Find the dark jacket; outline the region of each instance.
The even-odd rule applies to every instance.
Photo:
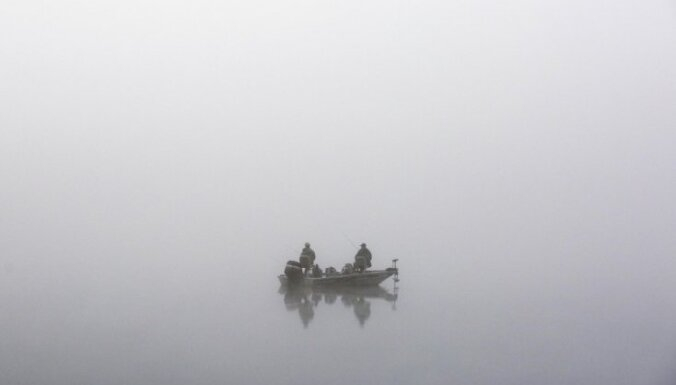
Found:
[[[368,261],[371,261],[372,257],[371,252],[365,247],[363,247],[359,249],[355,256],[356,257],[362,256],[367,258]]]
[[[310,257],[313,262],[314,262],[315,258],[315,252],[309,247],[304,247],[301,253],[301,256],[306,255]]]

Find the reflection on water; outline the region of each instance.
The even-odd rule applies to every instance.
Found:
[[[371,300],[383,300],[392,303],[392,310],[396,310],[396,302],[398,295],[398,289],[395,285],[393,293],[379,286],[371,287],[293,287],[281,286],[278,292],[284,296],[284,303],[288,311],[297,311],[304,326],[307,327],[314,317],[315,311],[321,302],[331,305],[335,304],[339,298],[344,307],[352,309],[360,325],[362,327],[371,315]]]

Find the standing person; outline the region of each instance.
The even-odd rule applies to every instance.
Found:
[[[306,242],[304,247],[301,252],[300,257],[300,261],[301,265],[305,270],[306,273],[314,264],[315,258],[316,257],[315,252],[311,249],[310,244]]]
[[[355,260],[358,257],[365,257],[367,262],[367,267],[371,267],[372,265],[371,263],[372,255],[369,249],[367,248],[365,243],[360,244],[361,248],[358,251],[355,256]]]

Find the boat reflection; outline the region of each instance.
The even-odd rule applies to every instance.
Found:
[[[398,289],[395,285],[393,293],[379,286],[370,287],[295,287],[281,286],[278,292],[284,296],[284,303],[287,310],[292,311],[297,311],[304,326],[307,327],[314,317],[315,310],[322,301],[329,305],[333,305],[339,299],[342,304],[347,308],[352,308],[355,315],[359,323],[362,328],[371,314],[371,300],[380,299],[392,303],[392,310],[396,310],[396,302],[398,295]]]

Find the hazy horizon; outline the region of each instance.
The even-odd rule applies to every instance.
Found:
[[[368,243],[377,268],[399,257],[403,274],[397,312],[376,312],[390,304],[373,301],[360,352],[372,362],[401,369],[400,377],[377,377],[373,382],[440,384],[450,379],[471,383],[673,384],[676,341],[672,335],[676,284],[676,4],[672,1],[471,2],[183,1],[4,2],[0,18],[0,279],[1,382],[6,384],[141,383],[272,383],[292,358],[261,354],[266,347],[282,353],[282,341],[264,319],[293,323],[293,339],[355,326],[352,315],[334,325],[321,314],[338,314],[339,305],[328,305],[305,330],[285,310],[275,282],[287,259],[296,258],[304,242],[312,242],[321,266],[339,266],[353,258],[355,244]],[[296,353],[328,372],[330,350],[297,349]],[[533,324],[514,315],[494,330],[489,322],[497,313],[522,311],[543,322]],[[229,369],[214,369],[216,340]],[[400,345],[375,338],[385,331],[402,337]],[[134,355],[127,350],[146,339],[153,348]],[[130,369],[140,359],[155,376]],[[250,357],[263,355],[266,364],[249,368]],[[389,348],[388,362],[374,351]],[[109,351],[118,366],[106,366]],[[277,383],[302,383],[286,376]],[[178,340],[151,337],[162,332]],[[341,383],[337,374],[325,383]],[[197,375],[206,366],[212,375]]]

